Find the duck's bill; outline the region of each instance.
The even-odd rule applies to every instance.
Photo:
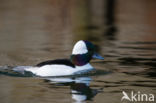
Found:
[[[94,53],[94,55],[92,57],[96,59],[99,59],[104,60],[104,58],[100,55],[98,53]]]

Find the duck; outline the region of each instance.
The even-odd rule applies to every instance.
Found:
[[[41,77],[50,76],[64,76],[73,75],[77,74],[86,73],[90,71],[94,70],[94,66],[93,68],[90,63],[89,63],[92,58],[100,59],[103,60],[104,58],[96,52],[95,47],[95,45],[88,41],[84,40],[79,40],[74,46],[72,52],[72,53],[69,59],[62,59],[50,60],[42,62],[36,65],[31,67],[32,66],[22,69],[25,72],[29,72],[37,76],[43,76]],[[17,68],[16,69],[17,71]]]

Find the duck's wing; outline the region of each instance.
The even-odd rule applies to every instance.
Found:
[[[50,65],[54,64],[59,65],[65,65],[73,67],[75,67],[75,66],[70,60],[66,59],[58,59],[54,60],[50,60],[42,62],[36,65],[38,67],[40,67],[46,65]]]

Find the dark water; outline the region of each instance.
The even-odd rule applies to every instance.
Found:
[[[97,0],[72,0],[17,0],[1,0],[0,7],[0,67],[2,71],[6,66],[33,65],[45,60],[60,58],[68,58],[71,53],[74,43],[81,39],[88,40],[97,45],[97,50],[105,59],[104,61],[92,60],[91,64],[98,70],[88,75],[75,77],[49,78],[12,76],[1,74],[0,77],[0,103],[62,103],[112,103],[116,102],[120,103],[123,95],[122,91],[129,93],[132,91],[156,95],[156,19],[155,21],[156,15],[155,11],[156,7],[156,0],[127,0],[126,2],[123,0]],[[128,100],[123,102],[129,102]],[[144,103],[143,101],[138,103]]]

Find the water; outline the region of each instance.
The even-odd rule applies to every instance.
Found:
[[[132,91],[150,94],[148,93],[156,94],[156,49],[156,24],[155,20],[156,16],[155,11],[155,0],[129,0],[125,2],[122,0],[99,0],[99,3],[95,0],[89,1],[90,0],[81,1],[77,0],[73,1],[67,0],[62,1],[60,0],[26,0],[16,0],[12,1],[8,0],[2,0],[0,4],[0,62],[1,70],[7,66],[35,65],[40,62],[46,60],[60,58],[69,58],[73,46],[76,41],[82,39],[88,40],[97,45],[97,50],[105,59],[104,61],[98,60],[92,60],[91,64],[95,67],[97,71],[88,75],[75,77],[50,78],[28,77],[24,77],[16,75],[5,75],[1,73],[0,78],[0,103],[32,103],[36,102],[41,103],[77,103],[81,102],[84,103],[107,103],[120,102],[123,95],[122,91],[129,93]],[[79,93],[72,92],[77,90]],[[80,98],[76,101],[75,97]],[[86,101],[78,101],[81,99]],[[123,102],[129,102],[128,100]]]

